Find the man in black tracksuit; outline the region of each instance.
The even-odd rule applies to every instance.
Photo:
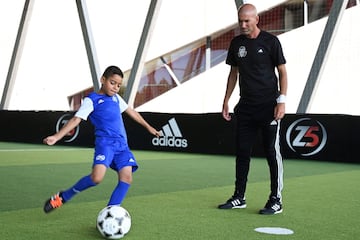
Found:
[[[276,214],[282,212],[282,198],[281,193],[283,185],[283,167],[279,141],[280,119],[284,118],[287,86],[287,75],[285,65],[286,61],[284,57],[281,45],[277,37],[258,28],[257,26],[259,19],[256,8],[250,4],[243,4],[238,11],[240,34],[232,39],[229,49],[226,63],[231,66],[224,100],[222,113],[225,120],[230,121],[231,117],[229,113],[228,101],[237,83],[239,76],[240,99],[234,110],[236,121],[236,173],[235,190],[233,196],[224,203],[217,206],[221,209],[246,208],[245,193],[249,167],[252,148],[259,129],[261,130],[265,152],[270,171],[271,191],[267,202],[264,208],[260,210],[259,214]],[[278,78],[275,72],[277,68]]]

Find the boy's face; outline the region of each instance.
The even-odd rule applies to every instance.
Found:
[[[112,96],[118,93],[120,89],[120,87],[122,83],[123,78],[116,74],[114,74],[107,78],[103,77],[102,76],[101,81],[102,85],[100,90],[99,93],[101,93],[105,94],[109,96]]]

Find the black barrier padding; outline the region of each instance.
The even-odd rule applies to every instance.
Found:
[[[55,133],[58,120],[64,115],[72,116],[75,112],[51,111],[0,111],[0,141],[32,143],[37,144],[41,144],[44,138]],[[71,142],[66,142],[67,138],[60,140],[57,144],[76,146],[93,146],[94,139],[91,133],[93,128],[88,122],[84,121],[80,124],[78,136]]]
[[[234,155],[235,149],[235,121],[227,122],[222,118],[221,113],[192,114],[149,113],[145,112],[140,114],[154,127],[167,133],[165,137],[156,138],[151,135],[141,126],[129,118],[124,113],[124,121],[127,131],[130,149],[142,150],[184,152]],[[306,114],[302,115],[288,114],[282,121],[280,136],[281,150],[285,159],[300,159],[360,163],[358,155],[360,130],[360,117],[347,115]],[[34,143],[41,144],[44,137],[55,133],[57,124],[63,123],[72,116],[75,112],[51,111],[0,111],[0,141]],[[64,145],[93,147],[94,138],[92,125],[88,121],[84,121],[80,124],[78,133],[66,137],[58,143]],[[253,156],[264,157],[260,134],[253,148]]]
[[[357,140],[360,133],[360,128],[359,124],[360,116],[342,115],[312,114],[308,115],[306,114],[298,115],[294,114],[292,115],[287,115],[282,122],[281,142],[283,155],[287,158],[306,159],[342,162],[360,162],[360,161],[357,155],[357,150],[359,147],[359,141]],[[305,152],[300,149],[300,150],[294,152],[290,147],[286,140],[286,134],[291,124],[297,120],[309,118],[312,120],[303,122],[305,126],[318,126],[319,122],[325,129],[327,138],[324,146],[317,154],[305,156],[300,155]],[[320,142],[322,140],[321,126],[319,131],[313,133],[318,134]],[[311,142],[311,138],[307,140],[305,136],[302,139],[303,142]],[[300,130],[295,132],[299,134]],[[315,146],[314,149],[319,146]]]
[[[142,127],[133,121],[124,116],[124,121],[127,128],[129,145],[135,149],[170,151],[202,153],[227,154],[234,154],[234,121],[226,122],[219,113],[209,114],[175,114],[153,113],[141,113],[146,120],[157,129],[161,131],[164,126],[169,125],[169,120],[175,118],[176,123],[181,133],[182,137],[161,137],[158,139],[150,134]]]

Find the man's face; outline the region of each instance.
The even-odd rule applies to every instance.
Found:
[[[251,11],[240,11],[238,15],[238,20],[240,29],[240,33],[248,36],[252,34],[257,27],[258,21],[258,16],[254,13]]]

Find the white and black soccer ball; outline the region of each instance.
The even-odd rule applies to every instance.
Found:
[[[97,225],[96,223],[97,228],[101,235],[109,239],[119,239],[124,237],[129,231],[131,227],[131,217],[128,211],[124,208],[120,206],[107,206],[99,212],[97,219]]]

